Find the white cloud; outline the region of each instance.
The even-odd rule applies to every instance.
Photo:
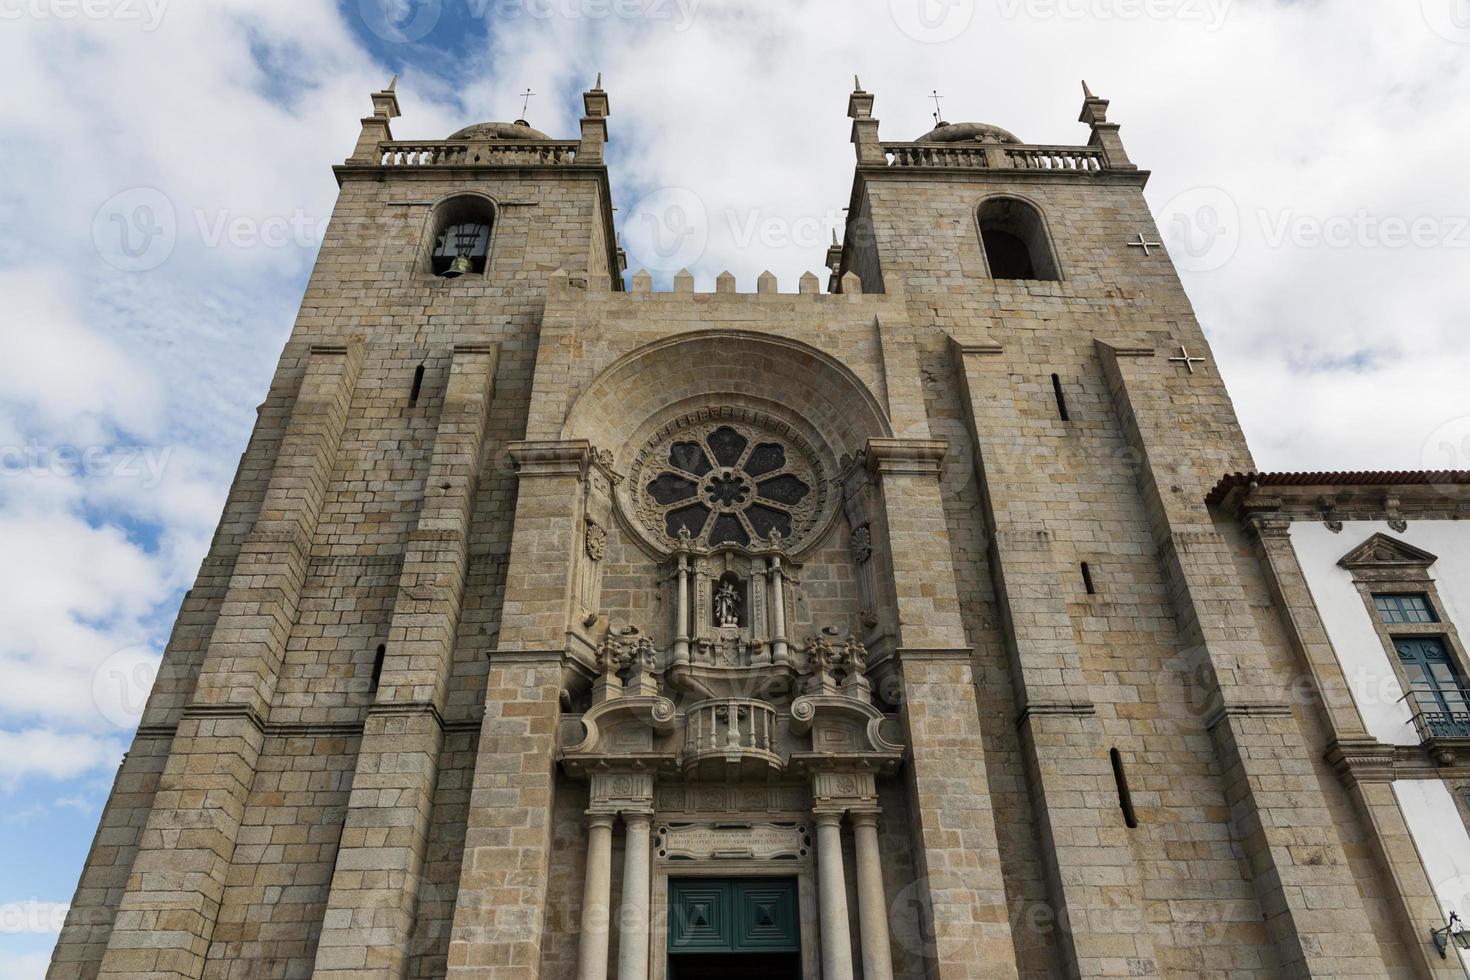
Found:
[[[0,951],[0,975],[9,980],[44,980],[50,960],[50,953],[13,953]]]
[[[107,416],[126,429],[145,433],[156,426],[161,400],[157,383],[144,363],[107,336],[104,324],[84,325],[75,306],[74,278],[53,265],[0,270],[0,294],[6,297],[5,317],[0,323],[0,344],[7,353],[0,360],[0,387],[7,401],[33,425]]]
[[[32,729],[21,731],[0,730],[0,786],[13,786],[27,776],[39,776],[54,780],[69,779],[105,766],[117,766],[126,749],[121,740],[75,734],[59,734],[48,730]]]

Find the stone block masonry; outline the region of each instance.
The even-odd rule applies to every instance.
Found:
[[[687,269],[658,294],[644,271],[625,279],[604,152],[611,103],[599,84],[586,93],[578,139],[556,140],[522,122],[477,124],[443,141],[395,141],[396,92],[379,91],[339,177],[339,202],[209,553],[182,608],[142,725],[104,812],[48,977],[674,980],[699,956],[741,956],[759,947],[805,977],[827,980],[1382,978],[1449,978],[1427,938],[1437,903],[1389,781],[1395,763],[1365,734],[1279,526],[1227,517],[1205,498],[1221,474],[1253,468],[1223,383],[1167,252],[1129,246],[1160,237],[1105,99],[1085,95],[1086,144],[1035,146],[993,126],[960,122],[906,142],[882,140],[871,94],[858,88],[848,104],[857,161],[842,242],[827,251],[829,283],[721,276],[702,294]],[[1304,705],[1281,694],[1303,670],[1327,696]],[[459,276],[440,275],[460,245]]]

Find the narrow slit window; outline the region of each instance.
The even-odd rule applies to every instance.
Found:
[[[1087,595],[1096,595],[1096,589],[1089,563],[1083,561],[1080,566],[1081,574],[1085,589]]]
[[[1119,804],[1127,827],[1131,829],[1139,826],[1120,752],[1113,747],[1110,751],[1110,758],[1118,794]]]
[[[1054,373],[1050,375],[1060,419],[1063,421],[1069,421],[1069,413],[1067,407],[1064,390],[1058,374]]]
[[[421,364],[416,367],[410,394],[410,406],[416,406],[420,396],[425,372],[425,366]]]
[[[385,660],[386,649],[385,645],[379,645],[376,650],[374,663],[371,674],[369,691],[375,695],[378,691]]]

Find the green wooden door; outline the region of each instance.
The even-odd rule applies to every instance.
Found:
[[[729,879],[671,879],[669,905],[669,953],[753,953],[798,952],[800,944],[796,883],[793,879],[768,878]]]

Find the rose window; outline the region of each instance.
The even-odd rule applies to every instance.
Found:
[[[806,532],[815,519],[817,501],[815,468],[808,455],[786,440],[750,427],[707,422],[703,427],[687,427],[656,443],[645,453],[640,471],[643,494],[639,509],[646,524],[664,538],[676,541],[685,529],[693,540],[710,546],[729,544],[748,546],[768,541],[774,531],[788,542]]]

